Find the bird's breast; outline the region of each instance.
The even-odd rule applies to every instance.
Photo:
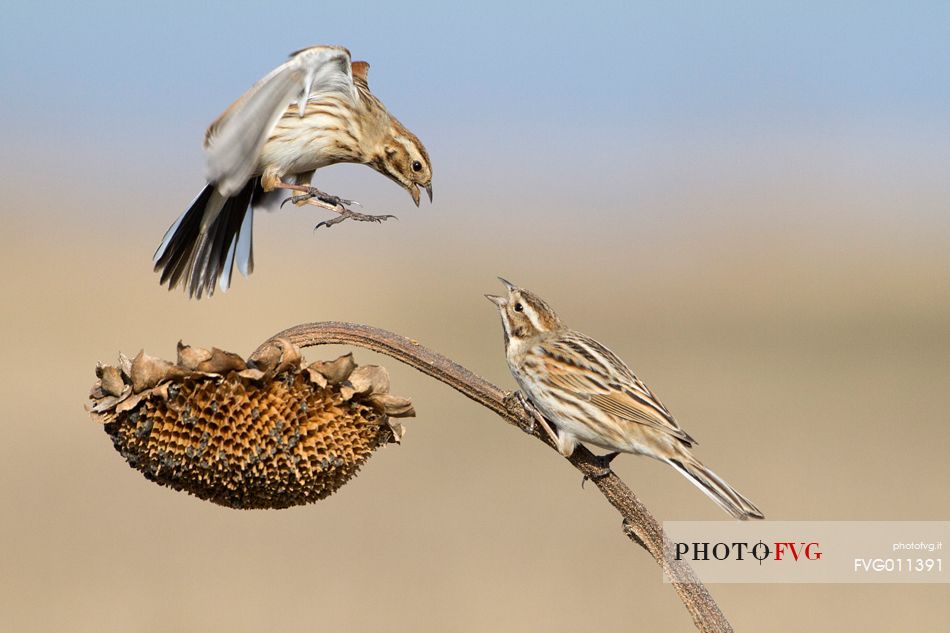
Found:
[[[259,167],[261,171],[271,168],[282,175],[312,171],[335,163],[359,161],[359,140],[349,119],[350,115],[342,107],[310,102],[303,117],[298,116],[296,107],[290,108],[275,125],[261,152]]]

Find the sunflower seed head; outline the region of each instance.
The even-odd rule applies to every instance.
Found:
[[[316,362],[304,367],[298,348],[282,340],[246,362],[237,355],[214,348],[208,350],[179,344],[175,364],[140,353],[130,362],[124,355],[117,366],[98,365],[97,380],[90,393],[92,418],[102,422],[117,451],[151,481],[233,508],[279,508],[308,503],[328,496],[352,477],[379,446],[402,439],[404,427],[389,418],[414,416],[410,400],[389,394],[389,374],[379,366],[358,367],[350,353],[330,362]]]

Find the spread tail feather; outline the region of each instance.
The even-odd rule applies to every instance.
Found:
[[[153,258],[155,272],[161,272],[161,283],[172,289],[182,284],[190,297],[201,298],[202,294],[212,295],[217,284],[223,292],[228,289],[235,260],[240,271],[246,276],[253,270],[252,229],[254,201],[264,195],[257,178],[252,178],[233,196],[226,198],[219,193],[213,184],[207,185],[195,199],[189,208],[167,231]]]
[[[763,519],[764,515],[755,505],[707,467],[690,455],[684,455],[666,460],[724,510],[738,520],[754,519]]]

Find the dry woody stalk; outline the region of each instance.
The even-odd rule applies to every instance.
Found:
[[[415,415],[410,400],[389,394],[390,380],[386,368],[369,365],[358,367],[350,353],[330,362],[303,363],[298,348],[288,341],[281,341],[247,360],[216,348],[209,350],[179,344],[177,360],[173,363],[139,353],[133,360],[121,355],[117,366],[98,365],[97,380],[90,393],[92,416],[103,424],[117,451],[149,480],[230,508],[281,508],[309,503],[330,495],[354,476],[378,447],[401,440],[404,428],[394,419]]]

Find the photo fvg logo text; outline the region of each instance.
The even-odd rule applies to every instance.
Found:
[[[820,560],[822,555],[819,542],[815,541],[790,541],[766,543],[761,540],[755,543],[736,541],[730,543],[722,542],[711,543],[707,541],[687,543],[681,542],[675,543],[675,560],[707,561],[711,559],[722,561],[732,558],[739,561],[753,559],[761,563],[767,560],[781,561],[786,560],[796,561],[803,560]]]
[[[950,575],[944,569],[943,543],[950,540],[950,522],[893,522],[889,521],[831,522],[666,522],[664,526],[669,537],[666,555],[671,559],[688,562],[703,583],[912,583],[950,582]]]

